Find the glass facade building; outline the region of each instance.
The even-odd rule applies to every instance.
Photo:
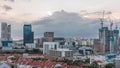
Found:
[[[27,24],[25,24],[23,28],[24,30],[23,29],[24,33],[23,31],[24,35],[24,40],[23,38],[24,42],[24,46],[26,43],[34,43],[34,32],[32,32],[32,26]]]

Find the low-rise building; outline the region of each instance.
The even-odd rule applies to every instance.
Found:
[[[62,47],[61,49],[61,44],[60,46],[59,42],[44,42],[43,45],[43,54],[53,57],[72,57],[73,55],[73,50],[71,50],[68,48],[64,48]]]
[[[90,55],[94,54],[94,52],[92,48],[90,47],[86,47],[84,46],[78,49],[80,54],[85,55]]]
[[[49,50],[49,55],[53,57],[72,57],[73,55],[73,51],[68,49],[64,49],[52,50],[53,49]]]
[[[33,43],[27,43],[26,45],[26,49],[31,49],[29,50],[36,48],[36,45]]]

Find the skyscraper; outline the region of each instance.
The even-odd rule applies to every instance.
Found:
[[[24,45],[27,43],[34,43],[34,32],[32,32],[32,26],[28,24],[25,24],[23,28],[24,30],[23,29],[24,33],[23,31],[24,35]]]
[[[45,32],[44,35],[44,41],[48,42],[52,42],[54,37],[54,32]]]
[[[4,41],[10,41],[11,39],[11,25],[7,25],[7,23],[3,22],[2,21],[1,28],[1,40]]]

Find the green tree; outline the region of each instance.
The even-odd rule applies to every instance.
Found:
[[[90,63],[90,58],[89,58],[85,60],[85,63]]]
[[[105,68],[113,68],[115,66],[111,63],[107,64],[106,64]]]
[[[19,56],[15,56],[10,59],[12,60],[18,60],[19,58]]]
[[[95,60],[92,64],[91,62],[91,68],[99,68],[99,66],[97,62]]]

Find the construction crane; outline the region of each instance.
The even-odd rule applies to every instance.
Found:
[[[113,21],[110,17],[110,29],[112,32]]]

